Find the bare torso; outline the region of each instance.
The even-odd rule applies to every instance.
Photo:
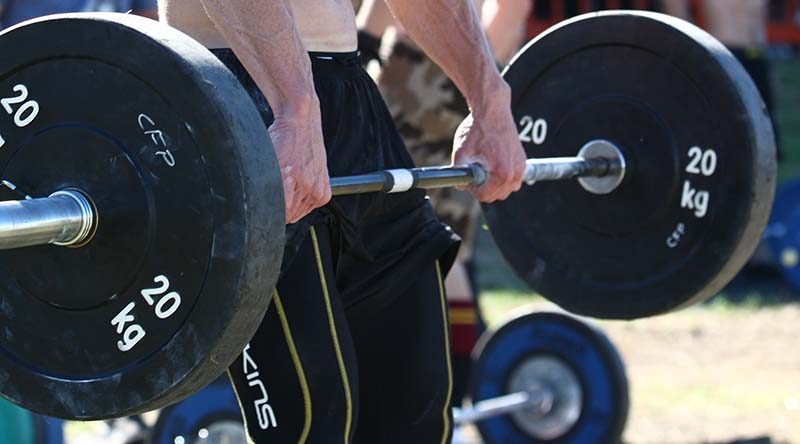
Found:
[[[354,8],[350,0],[290,0],[297,27],[307,51],[334,52],[347,52],[357,50],[357,39]],[[217,30],[198,0],[159,0],[159,13],[161,20],[193,37],[208,48],[224,48],[230,46]],[[261,0],[250,0],[255,3]]]
[[[767,0],[704,0],[704,7],[708,31],[728,46],[743,47],[760,47],[766,45]]]

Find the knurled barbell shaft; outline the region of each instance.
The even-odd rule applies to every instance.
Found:
[[[332,195],[336,196],[375,192],[396,193],[416,189],[428,189],[458,186],[480,185],[485,181],[486,173],[478,163],[468,166],[429,167],[421,168],[387,170],[359,175],[331,178]],[[523,181],[528,184],[541,181],[550,181],[592,176],[601,177],[619,169],[620,165],[615,159],[572,157],[527,159]]]
[[[5,250],[30,246],[52,244],[64,246],[77,246],[87,242],[93,231],[98,217],[88,198],[78,191],[64,190],[55,193],[49,197],[25,200],[0,202],[0,250]],[[388,170],[359,175],[333,178],[330,181],[333,195],[338,196],[374,192],[396,193],[416,189],[427,189],[457,186],[480,185],[486,180],[486,172],[478,163],[468,166],[454,166]],[[615,173],[624,174],[624,159],[620,157],[567,157],[532,159],[526,161],[524,181],[529,184],[539,181],[563,180],[573,178],[601,177]]]

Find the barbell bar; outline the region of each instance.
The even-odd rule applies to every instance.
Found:
[[[542,181],[555,181],[576,178],[585,190],[597,194],[607,194],[613,191],[624,179],[627,163],[620,149],[611,142],[604,140],[593,140],[586,143],[575,157],[527,158],[523,182],[529,185]],[[486,172],[480,164],[475,163],[468,166],[427,167],[410,169],[396,169],[358,175],[332,178],[330,182],[333,196],[370,192],[396,193],[418,188],[429,189],[457,186],[480,186],[486,179]]]
[[[48,197],[0,202],[0,251],[30,246],[53,244],[58,246],[75,247],[88,244],[100,218],[89,196],[80,191],[67,189],[55,192]],[[333,195],[337,196],[376,192],[396,193],[416,189],[429,189],[453,186],[480,185],[486,180],[486,172],[480,164],[476,163],[468,166],[451,166],[405,169],[394,169],[359,175],[339,177],[330,180]],[[608,141],[591,141],[582,148],[578,156],[572,157],[533,159],[527,159],[523,182],[530,185],[540,181],[551,181],[578,178],[588,180],[587,185],[582,185],[587,191],[606,195],[610,190],[594,185],[598,179],[610,180],[615,188],[622,180],[627,166],[621,151]]]

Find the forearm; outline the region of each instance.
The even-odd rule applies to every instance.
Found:
[[[310,62],[297,29],[290,5],[284,0],[259,1],[247,0],[200,0],[209,16],[266,97],[275,115],[276,119],[306,114],[318,110]]]
[[[470,0],[386,0],[395,16],[409,35],[444,71],[452,80],[465,97],[473,113],[478,115],[498,107],[508,108],[510,104],[510,89],[499,74],[475,7]]]

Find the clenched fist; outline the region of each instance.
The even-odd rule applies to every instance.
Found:
[[[525,168],[526,156],[521,144],[510,107],[505,100],[499,100],[497,105],[487,109],[475,110],[460,124],[454,137],[453,164],[466,165],[477,162],[483,166],[487,174],[486,182],[480,186],[471,188],[472,193],[482,202],[491,202],[507,198],[511,193],[520,189]]]
[[[329,202],[331,198],[326,156],[322,132],[320,112],[318,104],[311,107],[307,114],[302,116],[277,117],[268,130],[279,162],[283,182],[285,205],[285,218],[287,224],[296,222],[313,210],[322,206]]]

